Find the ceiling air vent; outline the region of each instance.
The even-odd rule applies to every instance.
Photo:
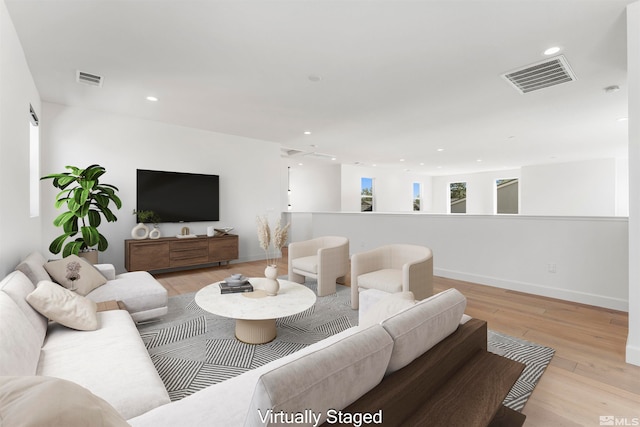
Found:
[[[552,86],[576,80],[576,78],[571,69],[565,57],[562,55],[533,64],[513,71],[505,74],[502,77],[506,79],[513,87],[521,93],[526,93]]]
[[[76,82],[80,83],[93,86],[102,87],[103,81],[103,77],[101,76],[77,70],[76,77]]]

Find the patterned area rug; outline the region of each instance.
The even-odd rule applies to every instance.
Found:
[[[195,302],[193,293],[169,298],[169,312],[160,321],[138,325],[141,336],[172,400],[178,400],[208,386],[225,380],[284,356],[358,324],[358,312],[350,308],[350,288],[337,284],[337,294],[318,298],[315,305],[302,313],[277,320],[278,335],[272,342],[262,345],[243,344],[234,338],[235,321],[211,314],[201,309]],[[489,336],[489,351],[525,363],[527,367],[505,401],[505,405],[517,410],[521,410],[552,357],[555,350],[490,331]],[[307,281],[306,285],[316,293],[316,283]]]

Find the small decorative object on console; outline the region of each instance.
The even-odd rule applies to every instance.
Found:
[[[215,233],[215,236],[221,236],[228,235],[230,231],[231,231],[235,228],[233,227],[224,227],[222,228],[216,228],[214,229]]]

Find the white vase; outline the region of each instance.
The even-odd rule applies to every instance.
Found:
[[[149,235],[149,230],[147,226],[143,223],[139,223],[132,229],[131,234],[131,236],[135,239],[139,240],[146,239]]]
[[[153,230],[150,231],[148,237],[151,239],[157,239],[161,237],[161,233],[158,227],[154,226]]]
[[[264,289],[268,295],[273,296],[277,295],[279,288],[279,283],[277,279],[278,275],[277,265],[268,265],[265,269],[265,276],[266,280],[265,282]]]

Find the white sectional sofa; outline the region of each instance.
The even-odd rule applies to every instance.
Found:
[[[34,382],[59,381],[60,396],[47,395],[45,407],[67,425],[128,425],[136,427],[187,426],[262,426],[335,424],[345,417],[368,417],[374,422],[384,417],[384,424],[405,425],[402,420],[422,411],[426,404],[421,392],[415,397],[415,384],[403,387],[405,377],[430,390],[440,390],[470,360],[486,352],[486,323],[475,319],[460,325],[466,303],[465,297],[453,288],[420,302],[403,299],[399,304],[392,295],[389,304],[384,298],[372,306],[366,320],[369,324],[351,328],[294,353],[228,380],[208,387],[176,402],[171,402],[138,334],[130,314],[124,310],[98,312],[99,328],[92,331],[77,331],[49,321],[31,307],[27,299],[36,286],[18,270],[8,275],[0,284],[0,411],[17,416],[19,408],[29,407],[30,390],[34,390],[33,408],[40,416],[32,417],[42,423],[37,399],[42,399],[35,390]],[[406,392],[417,401],[412,405],[379,402],[370,403],[367,396],[380,390],[385,400],[401,398],[404,403]],[[487,414],[481,419],[491,420],[504,396],[493,405],[479,409]],[[384,388],[386,383],[396,384],[399,377],[401,386],[389,395]],[[81,386],[65,399],[62,391],[76,384]],[[355,414],[342,411],[358,404],[365,406]],[[493,385],[497,377],[504,378],[504,372],[494,372],[488,380]],[[83,405],[65,411],[65,401]],[[104,415],[94,423],[95,413]],[[93,412],[87,416],[82,408]],[[390,315],[390,308],[399,312]]]
[[[15,271],[0,281],[0,376],[42,376],[60,378],[77,383],[108,402],[124,418],[131,418],[144,413],[156,407],[170,402],[168,394],[148,354],[130,314],[124,310],[112,310],[97,313],[99,328],[92,331],[77,331],[49,321],[30,306],[26,299],[36,288],[28,277],[20,271]]]

